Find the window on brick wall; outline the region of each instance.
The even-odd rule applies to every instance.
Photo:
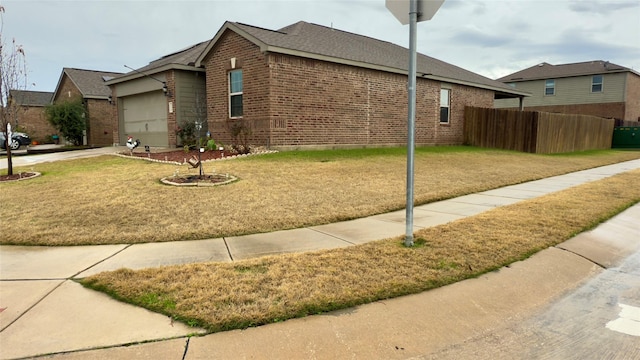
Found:
[[[548,96],[555,95],[555,80],[551,79],[545,81],[545,96]]]
[[[603,88],[603,76],[601,75],[595,75],[592,77],[591,92],[595,93],[598,92],[602,92]]]
[[[440,124],[448,124],[450,121],[450,89],[446,89],[442,88],[440,92]]]
[[[243,75],[242,70],[235,70],[229,72],[229,113],[231,118],[237,118],[243,116]]]

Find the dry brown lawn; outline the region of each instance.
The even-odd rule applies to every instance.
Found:
[[[240,178],[238,182],[218,187],[179,188],[160,184],[159,178],[172,175],[176,170],[186,173],[188,167],[147,162],[111,156],[41,164],[16,170],[41,172],[43,176],[32,180],[0,184],[0,219],[12,229],[1,233],[0,244],[37,245],[67,245],[133,243],[192,240],[272,231],[328,223],[382,213],[403,208],[405,203],[406,157],[404,149],[371,149],[365,150],[284,153],[205,164],[205,172],[230,173]],[[581,154],[547,156],[463,147],[417,148],[415,162],[415,201],[419,204],[521,182],[640,157],[638,152],[607,151]]]
[[[407,248],[402,245],[402,238],[389,239],[346,248],[308,253],[275,256],[231,263],[203,263],[134,271],[125,269],[95,275],[81,281],[84,285],[106,292],[119,299],[163,313],[192,325],[215,331],[252,326],[348,307],[377,300],[423,291],[484,273],[529,256],[537,251],[559,243],[586,229],[590,228],[640,200],[640,187],[631,185],[640,182],[640,169],[535,199],[496,209],[444,225],[422,230],[415,234],[418,246]],[[488,153],[479,157],[478,163],[494,165],[491,172],[498,176],[502,167],[518,169],[517,164],[507,161],[512,155]],[[534,156],[525,160],[541,171],[547,167],[535,161],[540,159]],[[436,169],[443,166],[443,159],[429,161]],[[326,164],[309,167],[325,169],[339,164]],[[460,177],[479,176],[479,169],[469,166],[476,172]],[[544,158],[549,167],[553,167],[554,161]],[[448,161],[462,161],[457,155]]]

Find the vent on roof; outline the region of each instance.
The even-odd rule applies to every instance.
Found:
[[[540,63],[539,65],[538,63],[538,67],[540,67],[544,66],[544,63]]]
[[[102,78],[104,82],[105,80],[105,82],[110,80],[114,78],[115,77],[111,76],[103,75]]]

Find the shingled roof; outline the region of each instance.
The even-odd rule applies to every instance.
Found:
[[[151,61],[148,65],[117,77],[109,82],[108,85],[114,84],[146,76],[151,76],[154,74],[166,71],[170,69],[178,69],[194,71],[204,71],[204,69],[199,69],[194,66],[198,57],[205,48],[209,41],[208,40],[203,42],[192,45],[186,48],[164,56],[158,59]]]
[[[544,62],[528,68],[503,77],[496,80],[503,82],[518,82],[534,80],[549,79],[569,77],[595,75],[610,73],[628,72],[632,72],[638,75],[634,70],[602,60],[596,60],[592,61],[554,65]]]
[[[10,90],[10,96],[13,101],[20,105],[27,106],[31,106],[35,107],[38,106],[42,107],[47,105],[51,103],[53,96],[52,92],[31,91],[21,90]]]
[[[173,53],[164,56],[151,62],[146,66],[141,69],[146,69],[158,67],[163,66],[168,64],[172,64],[190,66],[194,66],[196,61],[198,57],[202,52],[206,46],[208,42],[208,40],[193,45]]]
[[[122,73],[100,71],[69,68],[64,68],[55,91],[57,93],[61,84],[62,80],[65,75],[70,79],[79,90],[84,98],[108,99],[111,94],[111,91],[109,87],[105,85],[105,82],[118,76],[122,75]]]
[[[301,21],[278,30],[270,30],[240,23],[226,22],[216,35],[208,44],[197,60],[195,65],[200,66],[218,40],[227,29],[233,31],[259,46],[263,52],[270,52],[286,54],[390,72],[408,74],[409,50],[396,44],[336,29]],[[421,54],[417,54],[417,76],[426,78],[493,90],[499,95],[508,97],[525,96],[530,94],[515,89],[505,84],[428,56]]]

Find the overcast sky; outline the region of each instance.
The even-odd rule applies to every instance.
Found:
[[[6,43],[13,38],[24,47],[28,62],[30,90],[54,91],[63,67],[120,72],[128,72],[124,65],[139,68],[160,57],[213,37],[226,20],[233,21],[275,30],[301,20],[388,41],[408,48],[409,25],[403,25],[386,9],[384,0],[119,0],[0,0],[5,9],[3,35]],[[556,64],[597,60],[605,60],[640,71],[640,0],[446,0],[432,20],[418,23],[418,52],[425,54],[494,79],[542,62]]]

